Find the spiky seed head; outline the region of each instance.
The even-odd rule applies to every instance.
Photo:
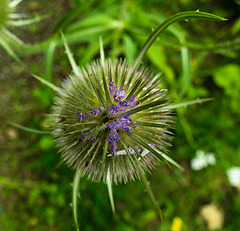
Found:
[[[125,182],[140,177],[140,171],[150,171],[155,165],[159,164],[171,136],[170,130],[172,121],[171,113],[167,107],[166,89],[159,89],[159,76],[155,76],[147,70],[136,67],[122,60],[105,60],[104,62],[98,61],[79,69],[79,74],[72,74],[63,81],[60,89],[55,99],[51,115],[53,119],[52,128],[53,134],[62,154],[62,158],[71,168],[78,169],[84,174],[94,181],[102,181],[106,182],[107,174],[114,183]]]

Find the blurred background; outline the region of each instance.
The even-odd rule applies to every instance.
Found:
[[[25,43],[17,42],[10,38],[5,40],[10,48],[1,41],[0,52],[0,201],[0,231],[47,231],[74,230],[71,202],[71,185],[74,173],[60,162],[60,155],[54,145],[51,135],[34,133],[11,126],[11,122],[37,130],[46,131],[47,117],[53,100],[54,92],[33,78],[31,74],[36,74],[57,85],[71,72],[59,33],[60,28],[64,33],[72,52],[80,67],[99,57],[99,35],[103,38],[105,56],[113,58],[125,57],[129,60],[134,60],[144,42],[155,28],[166,18],[181,11],[196,10],[213,13],[229,20],[221,22],[192,19],[174,24],[167,29],[152,46],[141,63],[155,73],[162,72],[161,87],[169,89],[169,99],[176,104],[201,98],[213,98],[212,101],[177,109],[175,123],[176,129],[169,155],[186,169],[183,174],[173,167],[160,166],[147,175],[155,195],[160,201],[165,219],[160,225],[142,182],[138,181],[113,187],[117,214],[113,218],[106,185],[99,183],[93,183],[84,178],[80,182],[81,199],[79,203],[79,224],[83,231],[102,230],[132,231],[137,230],[177,231],[206,230],[226,230],[235,231],[240,230],[240,65],[240,1],[224,0],[181,0],[169,1],[159,0],[139,1],[89,0],[64,0],[52,1],[24,0],[16,7],[15,12],[23,14],[29,19],[47,15],[42,21],[19,27],[18,23],[5,27]]]

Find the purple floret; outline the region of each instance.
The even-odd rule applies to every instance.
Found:
[[[132,128],[127,124],[122,124],[121,129],[126,130],[124,131],[128,132],[132,131]]]
[[[87,132],[83,134],[79,139],[79,141],[83,141],[85,138],[90,132]],[[94,138],[95,140],[97,135],[95,133],[95,135],[91,137],[88,139],[86,140],[91,141],[92,141]]]
[[[78,118],[79,120],[86,119],[90,119],[91,117],[88,113],[84,112],[83,112],[79,114],[78,113]]]
[[[132,147],[129,147],[129,150],[130,154],[135,154],[136,153]]]
[[[125,101],[120,101],[118,105],[115,107],[120,111],[118,112],[122,112],[126,111],[126,110],[128,106],[127,101],[123,100]]]
[[[116,121],[112,121],[112,122],[108,124],[108,127],[111,129],[117,130],[120,124]]]
[[[152,143],[148,143],[148,145],[152,148],[154,148],[156,144]]]
[[[113,105],[115,104],[112,104],[109,109],[108,113],[110,117],[115,117],[118,113],[119,112],[117,108]]]
[[[111,130],[108,138],[108,141],[112,143],[115,141],[121,140],[120,139],[120,138],[117,132],[113,130]]]
[[[138,103],[135,99],[135,95],[133,95],[128,102],[128,106],[131,108],[133,108],[137,106],[138,104]]]
[[[117,151],[117,147],[116,142],[114,142],[111,144],[110,151],[113,157],[115,155]]]
[[[87,132],[82,135],[81,136],[79,139],[79,141],[83,141],[84,139],[90,132]]]
[[[111,94],[112,95],[113,95],[117,88],[117,86],[118,85],[114,84],[114,82],[110,82],[109,85],[109,90]]]
[[[91,112],[94,116],[98,116],[102,113],[102,109],[99,107],[93,107],[92,111]]]
[[[115,102],[119,102],[126,97],[126,90],[122,88],[120,90],[116,90],[113,96],[115,101]]]
[[[133,123],[132,119],[127,115],[123,115],[125,116],[121,116],[118,120],[119,121],[121,125],[126,124],[129,126],[131,126]]]

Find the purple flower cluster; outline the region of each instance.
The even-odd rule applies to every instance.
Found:
[[[135,99],[135,95],[132,95],[128,102],[125,100],[124,100],[126,96],[126,90],[122,88],[119,90],[115,90],[117,89],[117,85],[112,82],[110,82],[109,85],[109,89],[110,93],[113,98],[114,102],[118,103],[119,104],[115,106],[114,104],[111,105],[109,109],[108,114],[111,117],[115,117],[120,112],[124,112],[128,109],[131,109],[137,106],[138,104],[138,103]]]
[[[126,90],[122,88],[119,90],[117,90],[117,86],[114,82],[110,82],[109,85],[109,91],[111,96],[114,101],[115,104],[113,104],[109,107],[108,114],[111,118],[116,117],[113,121],[112,121],[107,125],[110,130],[108,137],[108,141],[111,143],[110,150],[111,154],[114,155],[117,151],[117,146],[116,141],[120,140],[120,137],[118,133],[121,130],[126,132],[130,132],[137,127],[138,124],[135,122],[126,114],[116,118],[119,113],[124,112],[137,106],[139,104],[138,103],[135,99],[135,95],[131,95],[133,96],[127,101],[125,100],[126,96]],[[86,112],[82,112],[78,114],[78,119],[81,120],[86,119],[90,119],[95,116],[95,117],[101,115],[103,111],[104,110],[100,107],[93,107],[91,111],[91,114]],[[83,141],[85,138],[91,131],[89,132],[83,133],[79,139],[79,141]],[[88,139],[88,141],[92,141],[96,138],[96,134]],[[131,153],[135,150],[131,150],[130,153]]]
[[[113,156],[116,153],[117,149],[116,141],[120,140],[119,133],[118,135],[118,130],[123,130],[127,132],[130,132],[132,129],[132,127],[135,128],[137,127],[137,123],[132,120],[128,115],[123,115],[125,116],[121,116],[117,119],[113,121],[108,124],[108,129],[109,127],[110,131],[108,138],[108,140],[111,144],[112,142],[111,146],[110,151]]]
[[[91,131],[89,132],[87,132],[82,135],[79,139],[79,141],[83,141],[84,139]],[[95,135],[91,137],[88,139],[86,140],[91,141],[95,139],[96,139],[96,133]]]
[[[98,107],[93,107],[91,112],[92,114],[93,115],[88,114],[90,113],[82,112],[78,114],[78,119],[80,120],[93,118],[91,117],[95,116],[99,116],[102,112],[103,111],[102,108]],[[87,132],[81,135],[81,138],[80,136],[79,141],[83,141],[84,139],[91,131],[89,132]],[[96,137],[96,135],[95,135],[91,137],[87,140],[90,141],[91,141],[95,139]]]
[[[135,99],[135,95],[132,96],[129,101],[125,101],[126,95],[126,90],[122,88],[119,90],[117,90],[117,85],[113,83],[115,82],[110,82],[109,85],[109,91],[115,103],[119,103],[115,106],[116,105],[112,104],[109,109],[108,114],[111,117],[116,117],[120,112],[124,112],[137,106],[139,104],[138,103]],[[108,140],[111,144],[110,151],[113,156],[117,151],[117,147],[116,143],[120,138],[118,132],[119,129],[123,130],[126,132],[131,132],[132,128],[136,128],[138,124],[131,119],[128,115],[123,115],[108,124],[108,128],[110,129]]]
[[[78,114],[78,119],[80,120],[85,119],[89,119],[93,116],[91,115],[90,114],[85,112],[84,112],[82,112]],[[92,111],[90,112],[95,116],[99,116],[102,112],[103,111],[101,107],[93,107]]]

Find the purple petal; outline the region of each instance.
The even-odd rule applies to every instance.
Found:
[[[92,141],[92,140],[96,139],[96,135],[97,137],[96,133],[95,135],[89,138],[88,141]]]
[[[94,116],[98,116],[102,113],[102,109],[99,107],[93,107],[92,111],[91,112]]]
[[[130,154],[135,154],[136,153],[132,147],[129,147],[129,150]]]
[[[113,95],[117,88],[117,85],[113,83],[115,82],[110,82],[109,85],[109,90],[112,95]]]
[[[133,95],[128,102],[128,106],[131,108],[133,108],[137,106],[138,105],[138,101],[135,100],[135,95]]]
[[[114,142],[111,144],[110,151],[113,157],[115,155],[117,151],[117,147],[116,142]]]
[[[156,144],[152,143],[148,143],[148,145],[152,148],[154,148]]]
[[[90,132],[87,132],[82,135],[81,136],[79,139],[79,141],[83,141],[84,139]]]
[[[122,88],[120,90],[116,90],[113,97],[114,97],[115,102],[118,102],[126,97],[126,90]]]
[[[135,147],[140,154],[141,152],[141,150],[137,144]]]
[[[86,119],[90,119],[91,117],[88,113],[84,112],[83,112],[79,114],[78,113],[78,118],[79,120]]]
[[[113,117],[117,115],[119,111],[118,110],[114,105],[115,104],[112,104],[109,109],[108,113],[110,117]]]
[[[125,116],[121,116],[118,120],[120,122],[121,126],[126,125],[127,126],[131,126],[133,123],[132,119],[127,115],[123,115]]]
[[[132,130],[132,129],[128,124],[124,124],[120,127],[127,132],[133,131]]]
[[[133,122],[133,128],[135,129],[138,125],[138,123],[137,122]]]
[[[125,101],[120,101],[118,105],[115,107],[120,111],[118,112],[122,112],[126,111],[126,110],[128,106],[127,101],[123,100]]]
[[[111,129],[117,130],[120,124],[116,121],[112,121],[112,122],[108,124],[108,127]]]
[[[112,143],[112,142],[120,140],[120,138],[117,132],[113,130],[111,130],[108,138],[108,141]]]

